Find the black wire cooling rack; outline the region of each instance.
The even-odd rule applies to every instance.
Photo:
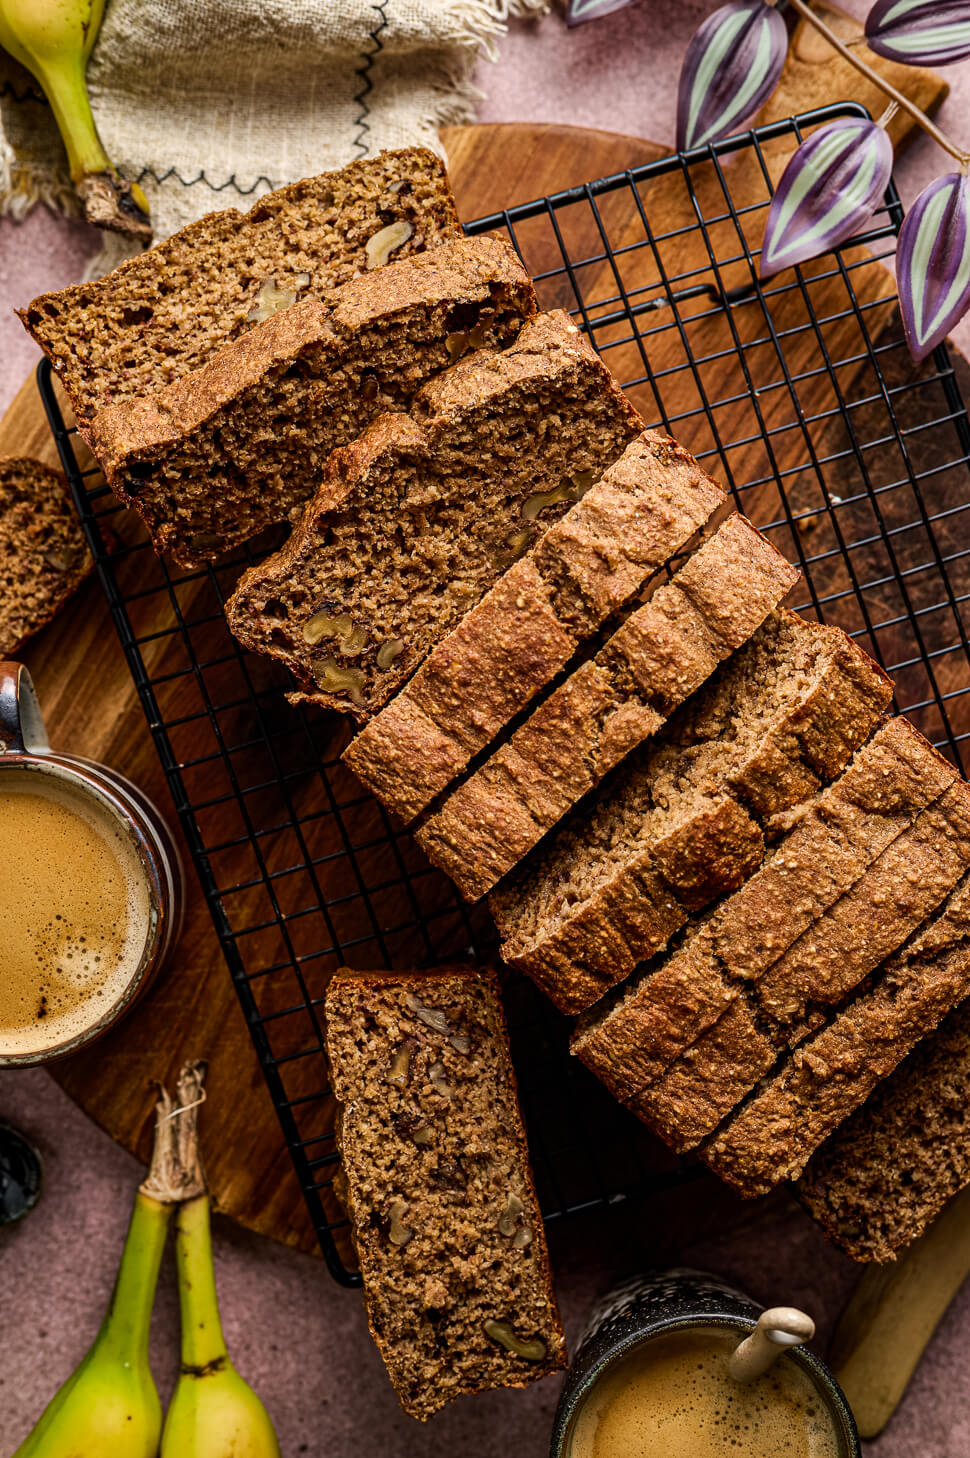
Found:
[[[805,574],[800,609],[852,632],[895,678],[898,707],[958,763],[970,730],[970,656],[964,619],[970,569],[970,422],[945,348],[917,371],[906,353],[891,282],[880,260],[892,255],[902,212],[894,189],[866,234],[844,250],[760,285],[755,261],[773,180],[804,128],[860,107],[830,107],[474,221],[466,232],[507,234],[535,278],[541,304],[568,308],[610,364],[649,424],[662,424],[729,486],[738,503]],[[349,735],[340,717],[291,707],[285,701],[286,674],[277,664],[245,655],[225,629],[222,604],[254,553],[248,549],[203,571],[180,573],[155,557],[138,523],[79,462],[44,363],[39,370],[41,392],[112,613],[327,1262],[338,1281],[356,1285],[341,1215],[330,1191],[336,1155],[321,1032],[321,1006],[327,980],[336,965],[416,967],[495,952],[495,937],[486,912],[465,910],[450,886],[338,762]],[[543,1210],[548,1221],[650,1192],[688,1175],[566,1052],[568,1027],[524,980],[512,977],[505,986],[513,1044]]]

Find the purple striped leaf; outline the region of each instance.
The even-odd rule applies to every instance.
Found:
[[[600,18],[633,4],[636,0],[568,0],[566,15],[567,27],[573,27]]]
[[[884,129],[866,118],[848,118],[835,121],[818,129],[799,147],[788,162],[771,203],[765,227],[759,272],[766,279],[786,268],[833,249],[848,239],[872,216],[889,182],[893,160],[892,145]]]
[[[778,11],[761,0],[731,0],[708,17],[691,38],[680,73],[677,120],[677,146],[682,151],[729,135],[767,99],[779,78],[787,52],[787,28]]]
[[[878,0],[867,16],[865,28],[866,41],[871,50],[889,59],[912,65],[948,65],[970,56],[970,0]]]
[[[970,307],[970,180],[962,174],[953,172],[936,179],[920,195],[904,220],[898,241],[896,263],[898,296],[907,342],[914,358],[918,363],[932,351]]]

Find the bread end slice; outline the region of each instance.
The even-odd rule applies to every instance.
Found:
[[[94,567],[63,476],[37,461],[26,457],[0,458],[0,551],[5,565],[3,589],[0,593],[0,654],[15,655],[27,640],[55,616]]]

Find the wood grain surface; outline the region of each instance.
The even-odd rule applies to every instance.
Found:
[[[150,1141],[155,1080],[171,1082],[185,1057],[206,1057],[210,1066],[205,1128],[208,1173],[217,1207],[243,1224],[298,1248],[315,1249],[313,1231],[206,908],[189,867],[187,923],[173,966],[122,1026],[86,1052],[51,1068],[56,1079],[122,1145],[145,1158]],[[142,786],[173,819],[167,786],[98,583],[92,579],[60,617],[21,654],[34,676],[54,746],[113,764]],[[664,150],[647,140],[572,128],[504,125],[450,129],[445,137],[460,214],[466,219],[650,161]],[[603,198],[598,223],[587,217],[569,248],[589,248],[587,295],[633,288],[648,296],[659,262],[687,278],[694,272],[729,288],[746,270],[735,221],[710,222],[711,237],[723,236],[722,258],[737,260],[717,269],[702,248],[692,204],[678,174],[642,195],[653,232],[670,235],[651,263],[644,249],[638,251],[640,273],[619,279],[604,276],[601,227],[619,247],[643,226],[630,218],[630,199]],[[703,320],[707,393],[725,402],[716,422],[720,433],[743,437],[749,402],[737,385],[737,347],[751,341],[732,335],[733,314]],[[29,454],[55,464],[56,454],[30,378],[0,424],[0,454]],[[779,101],[786,114],[838,98],[828,83],[831,67],[796,55]],[[712,422],[697,411],[689,373],[685,372],[683,400],[663,389],[663,409],[686,422],[680,433],[693,450],[707,444]],[[683,363],[685,333],[669,327],[651,341],[649,380],[640,388],[656,398],[655,378]],[[763,202],[767,189],[763,172],[749,162],[733,164],[733,197]],[[886,272],[871,266],[860,273],[862,295],[870,303],[890,297],[893,283]],[[547,237],[542,241],[522,229],[525,259],[535,273],[556,265]],[[722,187],[714,170],[700,182],[699,206],[711,220],[724,213]],[[759,475],[751,461],[762,449],[756,441],[737,453],[735,472],[742,481]],[[543,295],[543,303],[575,304],[568,279],[564,274]],[[746,504],[760,520],[777,509],[765,485]],[[858,341],[842,337],[837,319],[829,330],[831,349],[858,354]],[[607,356],[618,373],[633,365],[631,342]],[[767,170],[776,176],[788,154],[785,143],[766,153]],[[782,399],[764,401],[763,422],[780,421],[787,407]],[[777,327],[797,329],[797,304],[783,304]],[[788,356],[808,369],[815,365],[807,335],[804,359],[793,342]],[[924,101],[939,97],[946,88],[923,77],[919,78]],[[761,213],[740,225],[753,242]],[[798,540],[778,542],[797,558]]]

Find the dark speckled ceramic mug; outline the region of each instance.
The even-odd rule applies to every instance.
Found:
[[[594,1310],[567,1374],[555,1417],[550,1458],[578,1458],[575,1440],[583,1409],[596,1388],[644,1344],[667,1333],[689,1330],[726,1329],[736,1333],[739,1342],[753,1331],[763,1308],[715,1276],[685,1268],[649,1273],[622,1282],[607,1294]],[[859,1436],[848,1403],[829,1369],[805,1347],[790,1347],[784,1359],[796,1363],[818,1395],[820,1408],[830,1422],[839,1458],[860,1458]],[[725,1458],[733,1452],[729,1440],[724,1441]]]

